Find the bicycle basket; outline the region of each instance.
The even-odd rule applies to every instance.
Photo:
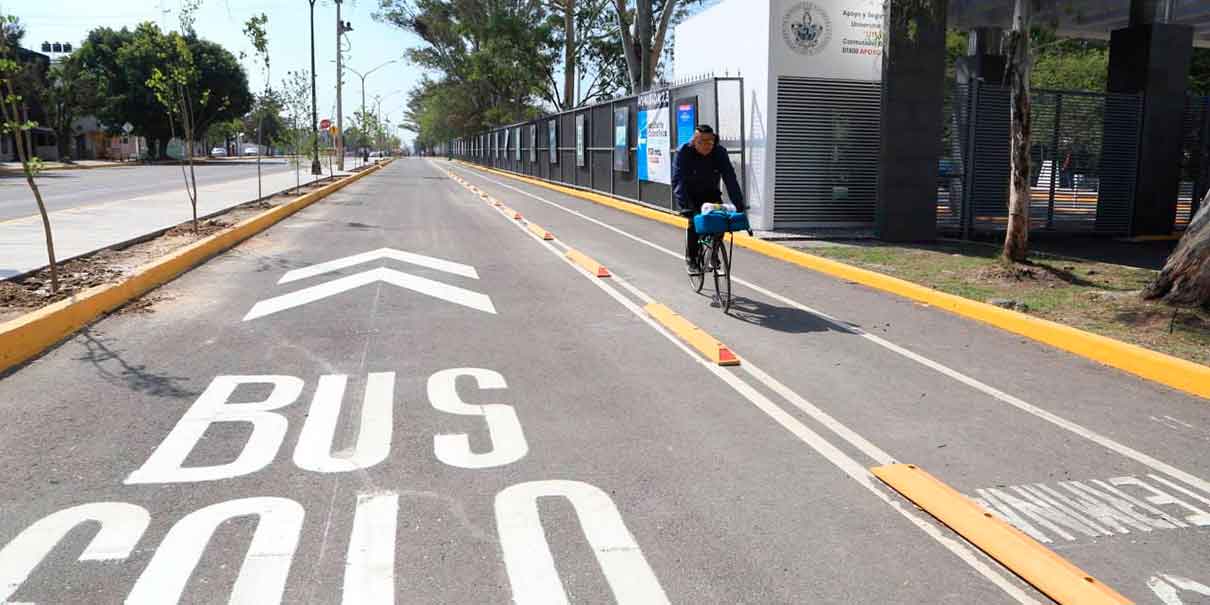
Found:
[[[709,234],[724,233],[730,231],[745,231],[749,229],[749,222],[746,214],[738,212],[715,211],[704,214],[698,214],[693,217],[695,231],[700,234]]]

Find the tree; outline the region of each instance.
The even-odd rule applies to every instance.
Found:
[[[630,9],[630,0],[613,0],[614,7],[629,77],[630,91],[634,93],[644,92],[652,88],[659,73],[660,60],[664,53],[667,33],[671,25],[686,15],[685,5],[699,0],[635,0],[634,10]]]
[[[555,80],[553,71],[549,72],[548,85],[542,95],[556,110],[567,110],[592,101],[606,94],[626,87],[626,66],[620,38],[614,33],[616,21],[612,18],[610,8],[611,0],[545,0],[544,4],[550,11],[558,26],[553,28],[559,43],[563,46],[563,76],[561,84]],[[583,79],[588,81],[587,86],[579,86]]]
[[[43,89],[41,94],[49,125],[56,135],[60,160],[66,160],[70,157],[71,141],[74,135],[73,124],[77,118],[98,112],[102,102],[100,94],[101,84],[96,74],[84,69],[77,57],[73,55],[63,61],[51,66],[47,85]]]
[[[286,112],[286,121],[288,125],[282,139],[289,144],[293,152],[291,161],[296,169],[296,193],[301,185],[301,150],[310,146],[314,136],[313,131],[307,126],[307,119],[310,109],[310,73],[305,71],[290,71],[282,82],[281,95],[282,105]]]
[[[424,46],[407,50],[407,57],[415,64],[434,73],[442,86],[456,88],[465,101],[460,121],[473,132],[486,125],[521,121],[541,114],[536,102],[551,76],[551,71],[558,62],[558,44],[547,8],[542,2],[520,0],[488,2],[469,0],[380,0],[380,9],[375,18],[415,34],[423,40]]]
[[[1009,36],[1008,57],[1006,75],[1011,87],[1010,124],[1010,180],[1008,221],[1002,255],[1003,260],[1010,262],[1023,262],[1027,256],[1031,204],[1030,173],[1031,125],[1032,121],[1030,91],[1030,36],[1033,5],[1034,0],[1015,0],[1013,23]]]
[[[192,223],[194,234],[199,233],[197,212],[198,192],[193,156],[193,148],[195,140],[195,98],[200,98],[203,107],[208,104],[210,91],[200,87],[200,72],[185,36],[193,34],[193,14],[200,4],[200,0],[186,0],[182,5],[180,16],[181,33],[171,32],[163,40],[156,53],[158,64],[152,68],[151,76],[147,81],[147,86],[152,90],[168,116],[170,129],[174,130],[179,121],[184,137],[184,154],[188,164],[188,175],[183,164],[182,171],[192,211]]]
[[[251,16],[245,24],[244,33],[250,40],[256,53],[263,63],[265,74],[265,87],[261,99],[262,100],[271,93],[270,82],[270,58],[267,47],[268,40],[265,28],[267,24],[267,15],[262,14]],[[258,199],[263,198],[261,162],[262,156],[261,150],[263,143],[263,129],[265,108],[263,104],[256,113],[257,153]]]
[[[166,35],[153,23],[145,22],[133,29],[94,28],[75,54],[85,70],[97,78],[100,89],[100,105],[98,116],[104,123],[117,124],[129,122],[135,127],[134,133],[156,143],[156,153],[162,155],[163,148],[172,135],[173,129],[154,90],[148,86],[154,68],[161,66],[160,57],[167,45]],[[193,32],[182,35],[197,70],[200,88],[212,91],[210,95],[193,99],[192,116],[198,133],[206,133],[211,124],[241,117],[250,110],[252,102],[246,76],[236,57],[219,45],[196,37]]]
[[[1200,207],[1174,251],[1169,257],[1157,278],[1143,292],[1143,298],[1150,300],[1160,299],[1169,305],[1192,307],[1197,306],[1210,311],[1210,191],[1202,199]]]
[[[17,49],[21,30],[19,23],[14,17],[0,14],[0,58],[0,136],[9,135],[13,137],[18,158],[21,162],[24,175],[37,204],[42,222],[51,278],[51,293],[57,293],[59,288],[57,264],[49,215],[35,178],[41,167],[40,161],[34,154],[34,148],[30,131],[37,124],[30,120],[23,97],[17,93],[15,81],[24,75],[25,69],[17,59]]]

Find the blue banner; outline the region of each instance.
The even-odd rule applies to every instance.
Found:
[[[690,141],[696,128],[696,107],[694,103],[679,102],[676,109],[677,121],[677,149]]]

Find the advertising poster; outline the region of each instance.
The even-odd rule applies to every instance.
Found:
[[[514,159],[519,163],[522,159],[522,134],[520,128],[513,129],[513,137],[515,141],[515,154]]]
[[[638,134],[636,157],[638,165],[638,179],[647,181],[670,184],[671,164],[669,111],[669,92],[665,90],[645,94],[639,97]]]
[[[537,125],[535,124],[529,127],[529,147],[530,163],[536,163],[537,159]]]
[[[585,139],[585,114],[575,115],[575,129],[576,165],[582,167],[586,166]]]
[[[675,101],[677,144],[677,149],[686,144],[691,140],[697,125],[697,97],[681,98]]]
[[[580,114],[575,116],[576,158],[576,165],[583,168],[586,164],[585,147],[585,114]]]
[[[628,133],[630,113],[628,106],[614,107],[613,132],[613,171],[627,172],[630,170]]]
[[[550,151],[549,158],[549,162],[552,164],[557,164],[559,155],[558,147],[557,126],[558,122],[554,119],[548,121],[548,132],[549,142],[548,146]]]

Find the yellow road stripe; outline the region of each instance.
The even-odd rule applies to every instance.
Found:
[[[739,365],[740,361],[729,348],[710,335],[664,305],[657,303],[650,303],[643,308],[649,315],[667,328],[683,341],[698,350],[708,359],[718,365],[727,366]]]
[[[593,259],[574,249],[568,249],[565,256],[597,277],[610,277],[611,275],[605,267]]]
[[[810,254],[775,243],[741,234],[735,234],[736,245],[804,268],[918,301],[1031,339],[1203,398],[1210,399],[1210,367],[1046,320],[936,290],[897,278]],[[684,218],[601,195],[467,163],[459,162],[465,166],[522,181],[681,228],[685,226]]]
[[[300,210],[387,165],[389,161],[355,174],[249,218],[228,229],[176,250],[139,268],[121,282],[93,287],[66,299],[0,324],[0,372],[32,359],[53,345],[105,314],[173,279],[221,252],[264,230]]]
[[[1026,581],[1061,605],[1131,605],[1131,601],[1015,528],[991,514],[974,502],[925,471],[913,465],[893,464],[870,469],[874,475]]]

